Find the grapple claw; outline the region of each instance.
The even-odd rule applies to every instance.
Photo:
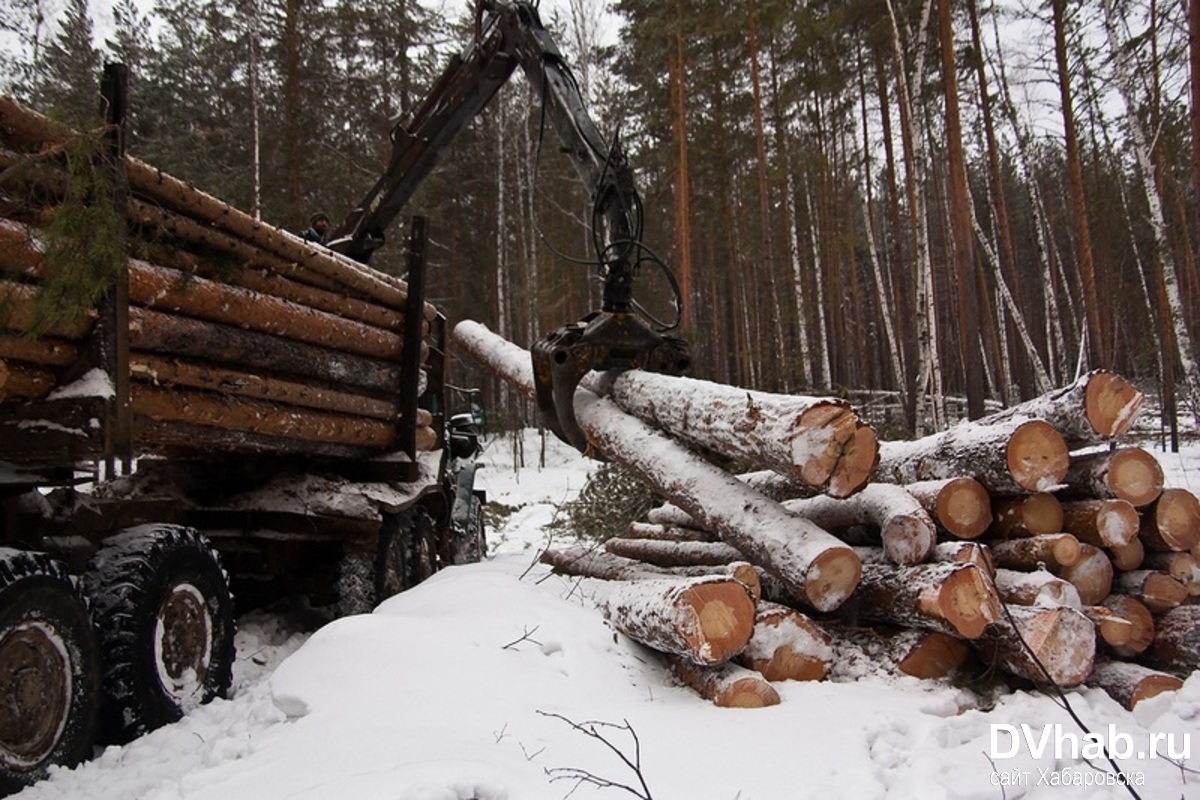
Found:
[[[531,350],[538,407],[543,422],[557,437],[585,454],[593,451],[575,416],[574,397],[577,386],[590,371],[638,369],[670,374],[683,374],[690,365],[690,353],[686,341],[656,332],[631,313],[598,311],[552,332],[534,344]]]

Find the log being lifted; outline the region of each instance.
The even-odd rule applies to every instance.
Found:
[[[594,447],[632,472],[655,491],[673,501],[702,525],[742,552],[746,558],[779,577],[796,599],[821,612],[835,609],[851,594],[860,577],[861,563],[852,550],[816,526],[785,511],[782,507],[753,491],[729,474],[695,455],[656,430],[582,388],[575,395],[576,419]],[[454,341],[467,354],[484,364],[528,398],[536,396],[530,353],[491,333],[483,324],[463,321],[454,330]]]
[[[1153,454],[1139,447],[1126,447],[1113,451],[1102,451],[1072,455],[1070,467],[1064,481],[1066,485],[1065,496],[1077,498],[1123,499],[1140,509],[1156,500],[1163,489],[1164,477],[1162,467]]]
[[[1082,376],[1069,386],[1063,387],[983,418],[979,422],[983,424],[996,424],[1020,418],[1032,418],[1045,420],[1053,426],[1072,447],[1093,444],[1118,438],[1128,432],[1141,408],[1144,398],[1143,393],[1126,380],[1109,371],[1097,370]]]
[[[781,604],[763,602],[757,607],[754,631],[747,646],[736,658],[738,663],[761,674],[767,681],[793,680],[804,681],[821,680],[826,676],[833,658],[830,635],[806,615]]]
[[[730,662],[709,666],[698,665],[679,657],[668,656],[668,663],[676,678],[719,707],[732,708],[758,708],[778,705],[781,699],[776,689],[758,673]]]
[[[966,476],[975,478],[993,494],[1010,495],[1049,490],[1059,485],[1067,471],[1069,456],[1065,441],[1051,425],[1041,420],[1017,418],[993,425],[983,425],[978,422],[964,421],[945,431],[911,441],[886,441],[879,444],[879,464],[875,476],[877,481],[904,485],[920,481]]]
[[[974,644],[985,660],[1016,676],[1041,685],[1053,684],[1063,688],[1081,685],[1092,672],[1096,646],[1095,627],[1089,618],[1078,610],[1064,607],[1036,607],[1008,606],[1004,615]],[[1037,656],[1036,662],[1029,654],[1029,649]]]
[[[1087,681],[1088,685],[1100,687],[1115,700],[1123,705],[1126,709],[1131,710],[1140,702],[1168,691],[1175,691],[1182,688],[1183,681],[1178,677],[1134,663],[1109,659],[1097,659],[1094,665],[1092,674]]]
[[[611,583],[599,604],[604,614],[616,628],[634,640],[660,651],[680,656],[696,664],[712,665],[728,661],[745,647],[754,630],[755,604],[745,586],[737,581],[726,577],[674,578],[665,576],[660,578]]]
[[[877,441],[874,431],[862,422],[846,402],[834,399],[775,395],[699,380],[631,370],[621,374],[611,383],[611,399],[623,410],[675,436],[710,449],[782,473],[804,486],[821,489],[833,497],[846,497],[860,490],[869,480],[876,461]]]
[[[1000,603],[990,578],[977,567],[968,563],[938,563],[903,567],[864,563],[862,579],[852,598],[854,610],[862,617],[901,626],[940,631],[970,639],[979,637],[1000,615]]]

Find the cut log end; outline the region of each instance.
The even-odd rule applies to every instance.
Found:
[[[832,611],[842,605],[855,589],[861,577],[862,565],[860,558],[852,549],[844,547],[831,547],[816,557],[813,561],[804,586],[804,596],[814,609],[824,612]]]
[[[1183,551],[1200,545],[1200,503],[1195,494],[1185,489],[1164,489],[1154,506],[1153,513],[1147,513],[1143,519],[1142,533],[1146,544],[1155,549]]]
[[[1085,413],[1089,423],[1097,435],[1105,439],[1111,439],[1124,435],[1133,423],[1144,399],[1144,395],[1132,383],[1110,372],[1101,372],[1092,376],[1087,385],[1085,397]]]
[[[696,623],[688,638],[696,652],[702,653],[710,664],[726,661],[744,648],[753,629],[755,612],[754,604],[749,592],[744,585],[735,580],[702,584],[688,589],[681,598],[681,603],[691,608]]]
[[[950,534],[963,539],[972,539],[981,535],[990,525],[993,519],[990,496],[985,487],[973,478],[962,477],[953,479],[946,484],[938,494],[936,502],[936,515],[940,523]]]
[[[843,448],[827,489],[829,495],[840,498],[849,497],[862,489],[870,481],[878,460],[878,439],[874,429],[864,425],[859,425],[851,438]]]
[[[1067,472],[1069,461],[1068,448],[1063,438],[1053,426],[1042,420],[1031,420],[1019,426],[1009,439],[1007,450],[1007,463],[1011,475],[1018,485],[1031,492],[1049,490],[1061,483]]]
[[[923,592],[919,603],[925,613],[942,619],[964,638],[975,639],[982,635],[988,626],[999,618],[1001,611],[999,601],[986,575],[977,568],[958,569],[950,575],[932,591]]]
[[[1129,710],[1133,710],[1138,703],[1169,691],[1176,691],[1182,687],[1183,681],[1179,678],[1138,664],[1107,660],[1101,660],[1096,663],[1088,682],[1102,688],[1115,700]]]
[[[1107,483],[1114,496],[1127,501],[1136,507],[1146,506],[1158,498],[1163,488],[1164,475],[1161,466],[1152,453],[1137,447],[1129,447],[1117,451],[1110,457],[1107,479]]]
[[[897,514],[889,519],[881,531],[881,538],[884,551],[891,562],[900,565],[911,565],[924,562],[928,559],[936,543],[936,531],[925,516],[919,517],[907,514]]]
[[[734,664],[726,663],[710,666],[700,666],[677,657],[669,657],[670,666],[677,679],[719,707],[732,708],[761,708],[779,704],[780,696],[773,686],[758,674]]]
[[[921,679],[938,679],[948,677],[963,666],[969,654],[969,648],[966,642],[950,635],[937,632],[923,632],[920,640],[904,658],[897,662],[898,669],[905,674]]]
[[[1131,626],[1131,632],[1127,641],[1123,643],[1108,642],[1111,652],[1123,658],[1130,658],[1138,656],[1146,650],[1154,639],[1156,628],[1153,616],[1143,603],[1125,595],[1115,594],[1103,599],[1102,606],[1112,611],[1116,616],[1129,622]]]

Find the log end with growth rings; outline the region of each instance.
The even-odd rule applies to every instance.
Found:
[[[728,660],[745,648],[753,632],[755,613],[755,605],[746,586],[736,581],[730,580],[703,584],[690,589],[681,597],[681,605],[690,608],[693,619],[693,623],[685,634],[694,652],[701,654],[706,663],[720,663]]]
[[[939,521],[947,531],[958,538],[973,539],[983,534],[991,524],[993,518],[990,497],[985,487],[973,478],[962,477],[949,480],[939,493],[936,500],[936,514]]]
[[[1111,439],[1124,435],[1132,425],[1144,400],[1144,394],[1125,379],[1109,372],[1099,372],[1091,377],[1088,381],[1085,398],[1085,412],[1089,423],[1098,436],[1105,439]]]
[[[854,591],[861,577],[862,563],[858,555],[849,547],[831,547],[816,557],[812,562],[807,574],[803,588],[803,596],[815,610],[825,612],[833,611],[844,603]]]
[[[805,486],[824,487],[826,493],[834,497],[847,497],[861,490],[869,481],[878,459],[878,441],[874,430],[863,423],[857,414],[846,404],[839,402],[820,402],[806,409],[798,416],[793,425],[795,433],[791,441],[791,460],[794,466],[792,477]]]
[[[1114,496],[1127,501],[1138,508],[1148,505],[1158,498],[1163,488],[1164,476],[1161,465],[1153,454],[1141,448],[1131,447],[1116,451],[1111,457],[1108,470],[1107,483]]]
[[[901,660],[897,663],[897,668],[905,674],[922,679],[939,679],[948,677],[963,665],[969,654],[969,648],[965,641],[950,635],[938,632],[923,632],[920,642]]]
[[[1019,426],[1009,439],[1007,447],[1007,463],[1010,474],[1018,485],[1030,492],[1047,491],[1060,484],[1065,476],[1069,465],[1069,451],[1064,439],[1053,426],[1042,420],[1031,420]]]
[[[921,593],[919,603],[925,614],[942,619],[961,636],[967,639],[975,639],[981,636],[990,624],[997,620],[1001,613],[1000,601],[990,579],[977,567],[971,564],[966,564],[935,586]]]
[[[1154,506],[1152,518],[1148,521],[1152,526],[1151,544],[1160,549],[1183,551],[1200,545],[1200,503],[1195,494],[1185,489],[1164,489]]]

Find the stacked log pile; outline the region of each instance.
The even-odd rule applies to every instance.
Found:
[[[666,501],[630,526],[627,534],[594,548],[547,549],[540,559],[560,573],[604,579],[598,595],[622,598],[602,605],[613,627],[665,654],[678,678],[718,704],[749,706],[779,702],[768,682],[785,678],[812,680],[857,670],[863,664],[921,678],[944,678],[959,670],[998,670],[1016,684],[1049,687],[1100,686],[1125,706],[1181,685],[1181,678],[1200,667],[1200,502],[1186,489],[1163,486],[1163,473],[1153,454],[1123,441],[1143,400],[1136,387],[1110,372],[1096,371],[1036,401],[913,442],[878,442],[865,479],[851,492],[779,461],[789,442],[776,428],[760,427],[734,451],[724,445],[731,432],[755,427],[760,411],[775,425],[788,400],[659,375],[625,374],[609,385],[639,386],[641,397],[616,392],[602,399],[586,384],[576,394],[576,413],[589,440],[602,455],[632,470]],[[456,344],[529,397],[533,394],[528,354],[475,323],[461,323],[454,332]],[[718,477],[719,469],[679,445],[674,436],[766,470]],[[832,562],[845,574],[827,594],[812,590],[813,552],[841,554]],[[664,630],[707,632],[720,642],[668,647]],[[674,597],[710,586],[711,599],[681,609]],[[859,433],[840,452],[849,459],[862,458],[868,436]],[[812,408],[822,401],[796,397],[791,408]],[[727,393],[743,402],[712,402]],[[769,434],[774,444],[751,445]]]
[[[358,457],[398,450],[401,426],[416,426],[416,449],[434,448],[438,440],[428,413],[401,412],[402,362],[407,341],[418,342],[422,365],[428,356],[434,307],[409,302],[407,284],[262,222],[134,158],[123,157],[112,167],[128,188],[113,199],[115,212],[123,219],[127,264],[112,290],[122,347],[122,374],[108,382],[125,383],[133,449],[139,453],[174,453],[206,450],[293,453]],[[65,154],[93,135],[72,132],[7,98],[0,98],[0,402],[14,404],[62,396],[94,360],[93,330],[106,313],[97,307],[86,312],[83,323],[46,329],[38,326],[35,307],[50,278],[47,229],[62,212],[68,183]]]

